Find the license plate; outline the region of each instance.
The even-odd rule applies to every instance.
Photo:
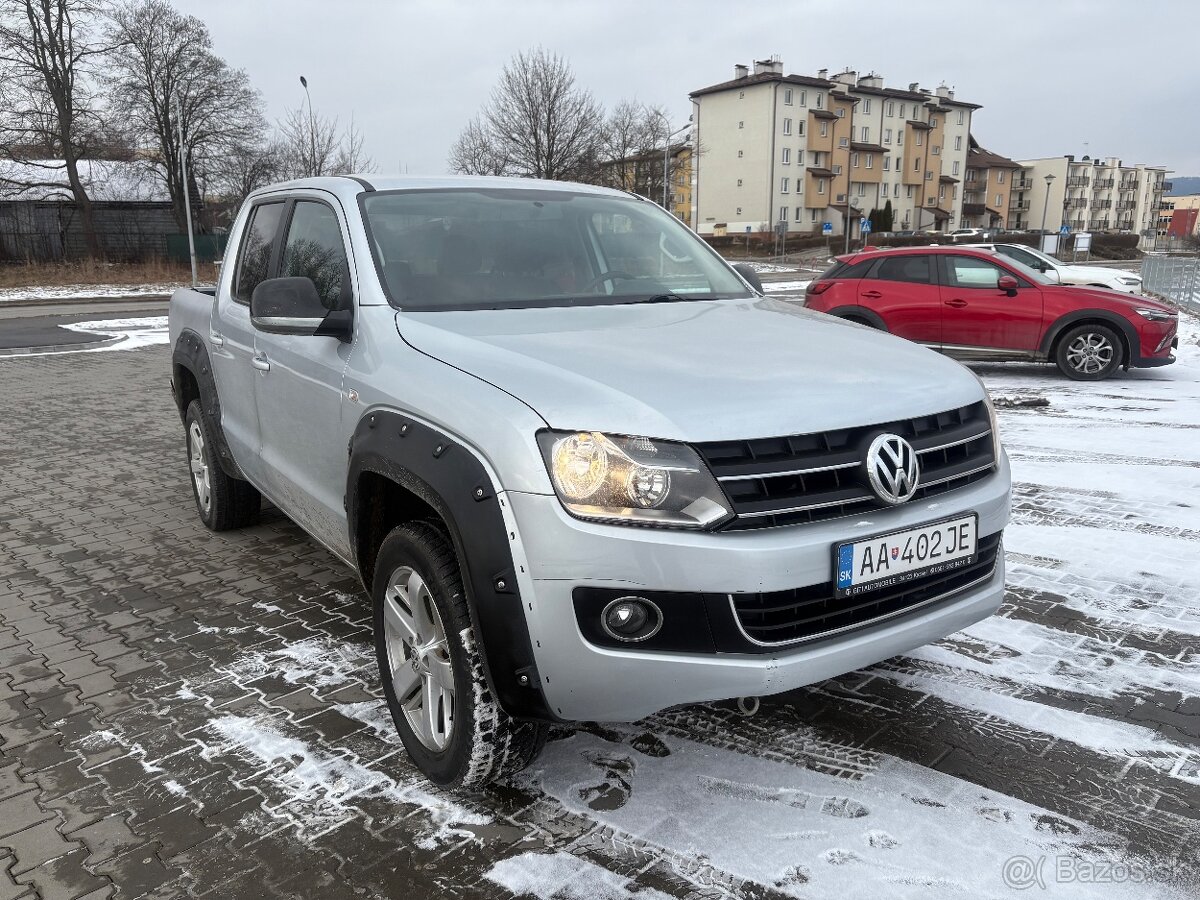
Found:
[[[835,597],[847,597],[902,584],[927,575],[941,574],[971,565],[977,558],[977,514],[970,514],[899,531],[834,545]]]

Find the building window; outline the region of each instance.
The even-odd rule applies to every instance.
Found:
[[[780,192],[784,194],[789,193],[789,178],[785,177],[782,177],[780,183]]]
[[[962,136],[956,136],[955,141],[955,150],[959,152],[962,148]]]
[[[792,135],[792,118],[783,118],[783,135]]]
[[[802,222],[803,207],[797,206],[794,210],[794,220],[798,223]]]
[[[890,160],[890,156],[884,155],[883,171],[890,171],[891,167]]]
[[[742,214],[742,210],[741,206],[736,208],[736,212],[737,216]]]
[[[914,160],[914,171],[919,173],[920,169],[920,161],[921,160],[918,159]]]
[[[929,124],[931,129],[936,129],[939,121],[937,117],[932,114],[929,118]]]
[[[889,101],[886,105],[886,115],[889,117],[894,117],[895,107],[894,101]]]
[[[842,168],[841,164],[836,164],[832,166],[832,172],[836,175],[840,175],[842,172]]]
[[[869,142],[870,138],[870,134],[869,127],[863,126],[860,131],[860,139],[864,142]]]
[[[740,187],[739,188],[743,186],[743,180],[741,179],[737,179],[737,187]]]
[[[825,178],[821,178],[817,180],[817,193],[821,195],[825,194],[826,182]]]
[[[791,148],[783,148],[781,160],[783,164],[790,164]]]
[[[865,183],[860,181],[857,185],[857,196],[861,197],[865,195]]]
[[[952,165],[952,174],[956,176],[959,174],[960,168],[960,163],[956,160]]]
[[[811,221],[815,223],[818,218],[818,211],[814,208],[811,212]]]
[[[873,154],[867,153],[865,156],[865,168],[869,169],[873,168]]]
[[[797,135],[802,136],[804,135],[804,119],[799,119],[796,126],[797,130]]]
[[[859,167],[859,154],[855,151],[851,156],[851,163],[852,167]]]
[[[906,186],[906,199],[913,199],[913,186]],[[740,207],[739,210],[740,213]]]
[[[799,103],[802,107],[806,105],[806,91],[801,90],[799,97]]]
[[[906,114],[906,105],[901,103],[899,114],[900,118],[904,118]]]
[[[892,129],[888,128],[883,130],[883,142],[886,144],[890,144],[892,141]]]
[[[897,129],[896,140],[897,146],[903,146],[903,141],[904,129]]]
[[[828,136],[828,122],[823,120],[820,125],[820,136],[823,137]]]
[[[839,139],[839,146],[844,148],[849,146],[849,139],[844,137]]]
[[[925,181],[931,181],[933,176],[933,172],[928,169],[925,173]]]
[[[793,105],[793,90],[789,88],[784,90],[784,101],[785,105]]]
[[[946,194],[946,190],[944,184],[939,189],[939,200],[944,202]]]
[[[868,114],[871,112],[871,104],[872,102],[870,98],[866,98],[864,101],[863,113]]]
[[[997,176],[996,180],[997,184],[1004,184],[1005,174],[1003,170],[997,171]]]
[[[935,146],[933,146],[931,151],[934,156],[940,155],[941,146]]]
[[[960,125],[964,124],[964,110],[960,109],[957,113],[957,123]]]
[[[916,146],[922,146],[923,142],[923,138],[922,134],[919,130],[915,135],[916,139]],[[739,125],[740,128],[740,122]]]
[[[823,94],[819,93],[816,96],[816,105],[818,109],[823,108]]]
[[[779,221],[786,223],[788,216],[788,207],[783,206],[779,208]]]
[[[995,196],[995,204],[997,208],[1000,208],[1002,201],[1002,195],[998,193]]]
[[[744,92],[745,91],[740,91],[739,94],[739,99],[743,99],[745,95]]]
[[[842,106],[838,106],[838,118],[842,119],[846,118],[846,107]]]

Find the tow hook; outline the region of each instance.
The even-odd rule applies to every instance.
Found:
[[[760,704],[760,698],[756,697],[743,697],[737,698],[736,703],[737,709],[743,716],[750,717],[756,715],[759,710]]]

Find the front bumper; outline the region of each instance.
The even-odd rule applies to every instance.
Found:
[[[1003,552],[988,577],[954,594],[899,615],[823,639],[751,653],[684,653],[601,647],[586,640],[579,627],[572,598],[576,587],[707,593],[772,592],[828,582],[832,576],[831,547],[837,542],[913,526],[970,511],[979,514],[979,536],[998,534],[1008,521],[1010,477],[1007,457],[1003,455],[996,475],[954,491],[880,512],[804,525],[727,533],[702,533],[593,524],[570,518],[554,496],[507,493],[517,530],[513,538],[524,564],[522,595],[542,688],[551,711],[566,720],[632,721],[674,705],[782,692],[883,660],[940,638],[994,613],[1002,601],[1004,584]]]

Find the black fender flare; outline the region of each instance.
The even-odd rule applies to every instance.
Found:
[[[1127,366],[1141,357],[1141,347],[1140,338],[1136,330],[1128,320],[1116,313],[1102,309],[1083,309],[1070,312],[1057,319],[1046,332],[1039,349],[1050,360],[1051,350],[1060,335],[1067,329],[1077,324],[1090,321],[1098,321],[1116,328],[1126,340],[1128,354],[1122,365]]]
[[[398,412],[377,410],[362,417],[350,441],[346,501],[350,541],[361,573],[358,526],[362,502],[357,487],[363,473],[373,473],[391,480],[423,500],[438,513],[447,527],[462,569],[464,590],[480,647],[486,679],[499,705],[513,718],[557,722],[546,701],[536,663],[501,505],[504,501],[477,455],[453,437]]]
[[[181,420],[186,418],[188,404],[177,378],[180,369],[187,370],[195,380],[199,390],[203,414],[207,418],[210,432],[214,434],[218,461],[226,475],[241,480],[246,480],[228,446],[221,424],[221,406],[206,343],[193,329],[183,329],[172,352],[172,373],[175,398]]]
[[[888,331],[883,319],[875,312],[865,307],[853,305],[846,305],[829,310],[827,314],[840,318],[858,318],[866,321],[874,328],[886,332]]]

